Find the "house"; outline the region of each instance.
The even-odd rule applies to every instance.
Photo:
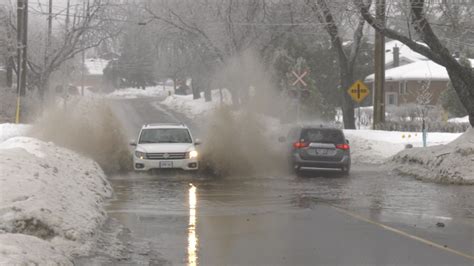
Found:
[[[85,58],[83,69],[84,69],[84,76],[80,75],[74,82],[73,86],[80,88],[83,86],[94,90],[103,90],[108,86],[104,77],[104,70],[109,62],[110,61],[100,58]]]
[[[442,92],[447,88],[450,79],[446,69],[442,66],[417,53],[399,41],[391,41],[386,43],[385,60],[385,104],[388,106],[397,106],[409,104],[415,104],[422,88],[428,87],[431,94],[431,105],[436,105]],[[374,73],[365,78],[365,83],[374,90]],[[372,103],[373,101],[373,92],[372,94]]]
[[[89,58],[85,60],[84,65],[86,72],[85,70],[84,81],[84,86],[88,87],[101,88],[105,86],[104,71],[109,61],[104,59],[98,58]]]
[[[386,105],[393,105],[397,106],[416,103],[417,97],[424,86],[428,86],[431,94],[432,95],[430,105],[436,105],[441,94],[447,87],[449,82],[449,75],[444,67],[429,60],[422,60],[416,62],[389,69],[385,71],[385,101]],[[373,86],[374,80],[374,74],[367,76],[365,82]]]

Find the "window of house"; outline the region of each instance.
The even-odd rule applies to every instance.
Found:
[[[385,95],[385,101],[387,106],[391,105],[394,106],[398,105],[398,93],[396,92],[387,92]]]
[[[402,95],[406,95],[407,93],[407,82],[405,81],[400,81],[399,84],[399,94]]]
[[[388,104],[391,105],[395,105],[395,95],[388,95],[388,101],[389,99]]]

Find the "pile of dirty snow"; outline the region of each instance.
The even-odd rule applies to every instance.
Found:
[[[433,181],[443,183],[468,184],[474,184],[474,129],[470,128],[466,133],[450,143],[445,145],[441,145],[424,148],[418,148],[408,149],[401,152],[394,156],[392,160],[393,168],[400,173],[412,176],[419,179]]]
[[[104,200],[112,195],[112,190],[101,168],[93,161],[64,148],[29,137],[14,137],[0,143],[0,265],[23,264],[71,264],[71,258],[75,255],[87,254],[91,241],[106,218],[106,213],[103,207]]]
[[[49,242],[33,236],[22,234],[0,233],[0,265],[54,265],[73,265],[69,257],[60,250],[56,249],[54,245]]]
[[[352,161],[356,163],[367,163],[378,164],[383,163],[396,154],[401,151],[404,150],[406,145],[411,145],[414,147],[423,147],[422,134],[418,132],[382,131],[384,130],[344,130],[345,136],[350,142]],[[461,134],[459,133],[444,133],[430,132],[427,136],[427,145],[430,146],[446,144],[458,138]]]

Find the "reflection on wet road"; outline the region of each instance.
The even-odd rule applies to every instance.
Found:
[[[111,179],[117,196],[108,205],[109,214],[131,230],[134,237],[151,241],[167,260],[176,265],[270,264],[275,265],[327,263],[346,263],[355,262],[366,264],[406,263],[425,264],[436,262],[470,264],[469,260],[390,233],[335,211],[330,206],[341,207],[380,223],[387,224],[409,233],[472,255],[474,248],[473,211],[474,197],[471,187],[449,186],[426,183],[388,173],[380,174],[380,169],[372,166],[356,167],[349,178],[324,173],[318,176],[287,176],[207,179],[185,174],[175,173],[153,176],[132,174]],[[430,258],[415,255],[424,253],[430,254]],[[445,224],[444,228],[436,227],[437,222]],[[341,248],[347,250],[341,253]]]
[[[196,235],[196,209],[197,203],[196,188],[194,185],[190,184],[189,193],[189,216],[188,239],[188,265],[193,266],[197,265],[197,254],[196,254],[198,243],[198,239]]]

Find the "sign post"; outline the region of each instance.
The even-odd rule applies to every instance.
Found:
[[[360,103],[368,96],[370,91],[368,87],[360,80],[355,81],[348,90],[349,91],[347,91],[353,100],[357,102],[358,106],[358,124],[359,130],[361,127],[361,116]]]
[[[295,77],[296,79],[292,84],[292,86],[296,86],[300,83],[303,87],[307,87],[307,83],[305,82],[303,78],[308,74],[308,71],[306,69],[305,71],[298,73],[294,71],[292,71],[292,73]],[[299,122],[300,118],[300,113],[301,95],[301,90],[296,91],[298,92],[297,96],[298,100],[296,112],[297,112],[296,117],[297,115],[297,122]]]

